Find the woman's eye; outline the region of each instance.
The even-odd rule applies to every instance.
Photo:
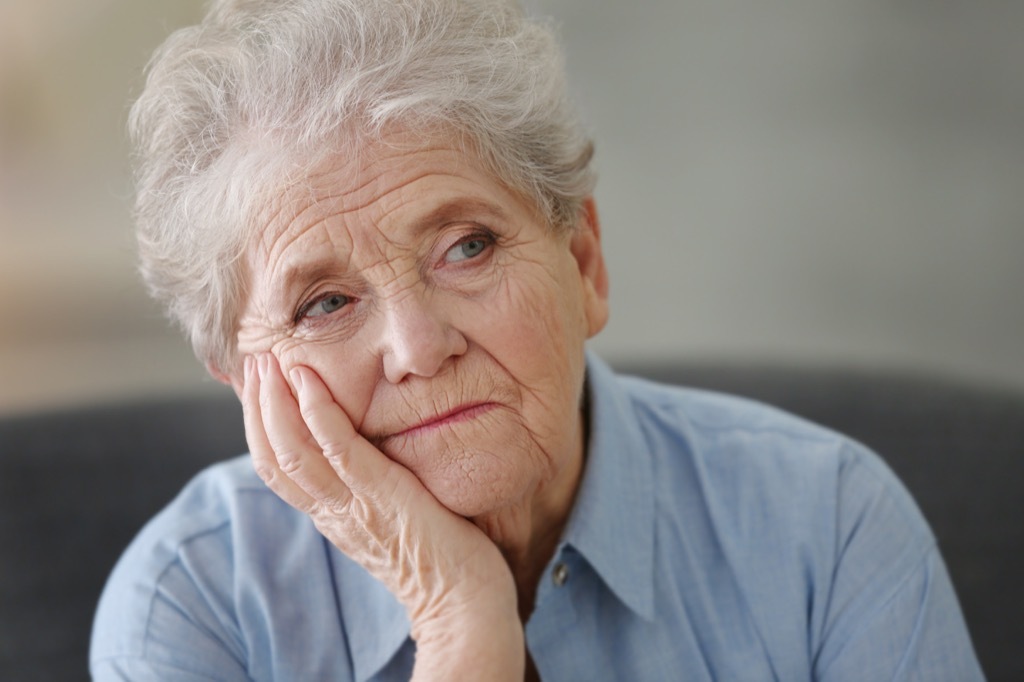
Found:
[[[457,243],[446,252],[445,257],[445,261],[449,263],[458,262],[472,259],[483,253],[491,245],[492,240],[483,235],[478,235]]]
[[[300,317],[317,317],[327,315],[335,312],[339,310],[349,303],[349,298],[341,294],[334,294],[318,299],[307,305],[300,313]]]

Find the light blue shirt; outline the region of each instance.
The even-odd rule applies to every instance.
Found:
[[[526,626],[526,643],[543,680],[851,680],[916,680],[962,682],[983,679],[949,579],[930,530],[906,491],[877,456],[848,439],[773,409],[741,399],[616,377],[602,362],[589,355],[590,436],[585,473],[564,536],[538,589],[535,611]],[[255,475],[244,457],[205,470],[141,532],[114,570],[100,603],[93,634],[90,669],[96,680],[396,680],[409,678],[415,650],[404,610],[380,584],[326,542],[308,519],[281,502]]]

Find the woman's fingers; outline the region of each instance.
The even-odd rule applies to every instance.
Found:
[[[291,493],[301,493],[301,504],[297,507],[308,514],[326,507],[336,511],[346,508],[351,498],[349,490],[325,459],[321,448],[311,434],[273,354],[263,354],[257,358],[260,393],[259,403],[267,441],[280,472],[290,485],[285,486]],[[341,428],[349,424],[346,416],[342,413]]]
[[[268,432],[268,424],[273,423],[276,430],[274,441],[288,440],[279,433],[283,421],[279,418],[272,419],[271,415],[281,401],[281,395],[273,395],[273,387],[261,380],[259,359],[247,355],[244,367],[244,383],[242,391],[242,403],[246,437],[255,471],[271,490],[287,503],[305,513],[310,513],[321,505],[316,499],[296,484],[282,468],[273,442]],[[264,364],[262,373],[269,376],[268,365]]]
[[[387,500],[400,481],[405,470],[398,467],[358,433],[345,413],[335,401],[327,388],[317,374],[307,367],[298,366],[292,369],[290,374],[298,395],[301,415],[313,438],[322,452],[327,463],[355,495],[370,499]]]
[[[353,491],[368,499],[387,500],[402,478],[403,470],[397,467],[359,434],[316,373],[304,366],[292,370],[292,380],[300,397],[297,403],[284,377],[277,360],[270,352],[246,360],[242,400],[245,419],[246,435],[255,469],[270,488],[289,504],[310,515],[322,510],[343,511],[351,500]]]
[[[267,436],[260,399],[261,383],[259,379],[256,359],[250,355],[245,358],[242,397],[242,404],[246,438],[255,471],[271,490],[289,504],[299,509],[308,509],[313,503],[312,499],[284,475],[277,461],[274,450]]]

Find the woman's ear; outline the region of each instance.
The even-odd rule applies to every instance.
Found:
[[[588,326],[588,338],[597,334],[606,325],[609,314],[608,306],[609,288],[608,276],[603,256],[599,221],[594,196],[588,196],[581,206],[577,225],[571,237],[570,250],[577,263],[581,277],[584,299],[583,304]]]
[[[208,372],[214,379],[223,384],[230,386],[234,391],[240,400],[242,393],[242,381],[240,376],[233,376],[225,373],[215,364],[211,361],[206,362],[206,368]]]

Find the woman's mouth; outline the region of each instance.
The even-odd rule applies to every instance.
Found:
[[[470,403],[455,408],[445,413],[426,419],[415,425],[390,435],[384,440],[389,440],[393,438],[407,438],[420,436],[445,427],[450,427],[463,422],[470,421],[498,406],[492,402],[483,402],[481,403]]]

